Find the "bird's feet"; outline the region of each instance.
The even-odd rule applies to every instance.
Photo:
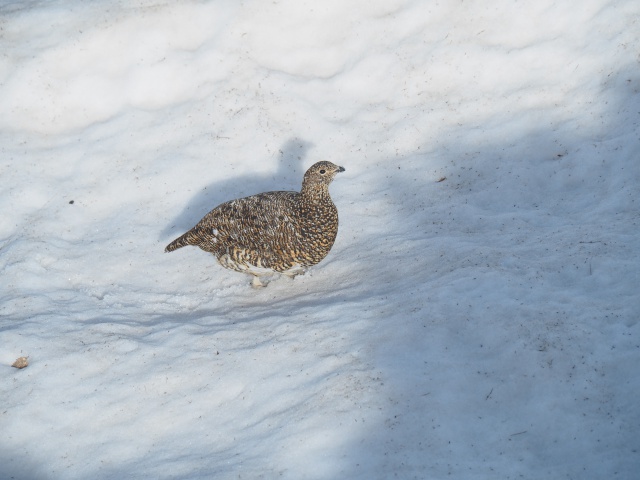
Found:
[[[254,276],[252,280],[252,287],[257,289],[258,288],[262,288],[267,286],[269,282],[269,279],[262,277]]]
[[[293,280],[296,276],[305,274],[307,270],[305,267],[298,266],[283,272],[281,272],[281,274]]]

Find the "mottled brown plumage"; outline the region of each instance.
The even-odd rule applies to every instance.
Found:
[[[338,225],[338,212],[329,194],[328,188],[335,175],[345,169],[327,161],[320,161],[305,172],[301,192],[278,191],[263,193],[226,202],[213,209],[193,228],[169,244],[164,251],[169,252],[187,245],[196,246],[215,255],[223,267],[254,275],[254,286],[266,286],[264,278],[276,273],[284,274],[292,277],[305,272],[307,268],[320,262],[329,252],[337,235]]]

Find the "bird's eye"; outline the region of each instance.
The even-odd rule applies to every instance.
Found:
[[[325,171],[327,170],[321,169],[319,173],[323,175],[327,172]]]

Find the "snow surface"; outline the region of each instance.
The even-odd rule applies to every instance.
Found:
[[[0,478],[39,479],[206,478],[379,479],[634,479],[640,470],[640,299],[638,291],[640,264],[640,3],[636,0],[540,0],[536,2],[446,0],[215,2],[27,0],[0,4]],[[164,254],[163,247],[222,201],[267,190],[298,189],[305,168],[324,158],[347,168],[330,187],[342,221],[332,254],[302,278],[280,279],[256,292],[247,277],[221,268],[213,258],[195,248]],[[23,354],[31,364],[21,371],[9,366]]]

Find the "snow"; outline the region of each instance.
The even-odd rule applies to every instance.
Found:
[[[51,0],[0,3],[0,395],[0,478],[291,478],[634,479],[640,469],[639,279],[640,117],[639,32],[640,4],[634,0],[494,2],[395,0],[384,2],[297,1],[189,2]],[[278,279],[262,290],[251,289],[249,277],[221,268],[214,259],[196,248],[163,254],[164,246],[222,201],[267,190],[298,189],[306,167],[324,158],[347,168],[330,187],[342,224],[331,255],[303,277]],[[29,367],[19,370],[10,366],[19,356],[29,356]]]

